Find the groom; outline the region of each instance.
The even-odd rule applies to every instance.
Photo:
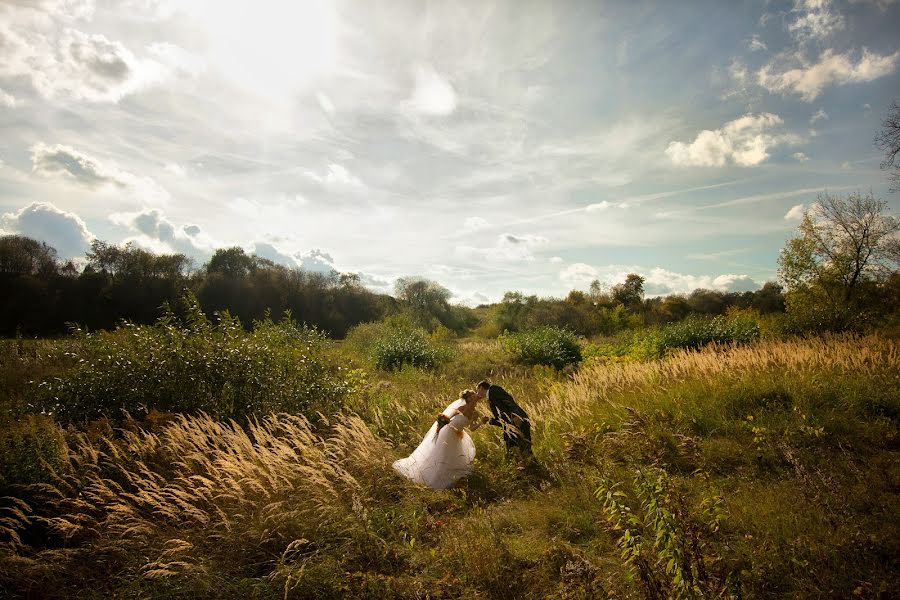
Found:
[[[491,384],[485,380],[477,384],[476,394],[479,399],[487,398],[493,418],[486,416],[482,418],[482,423],[489,423],[503,428],[503,438],[508,451],[515,447],[529,456],[532,452],[531,447],[530,421],[526,412],[514,401],[513,397],[500,386]]]

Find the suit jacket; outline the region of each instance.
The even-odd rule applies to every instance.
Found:
[[[488,396],[489,406],[493,417],[489,422],[493,425],[502,427],[504,423],[512,423],[511,415],[517,415],[524,419],[528,418],[527,414],[514,400],[512,396],[501,387],[497,385],[491,385],[488,391]]]

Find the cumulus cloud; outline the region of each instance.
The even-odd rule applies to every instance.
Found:
[[[61,258],[68,259],[83,257],[95,236],[88,230],[84,221],[74,213],[63,211],[51,203],[35,202],[15,212],[5,213],[0,221],[5,232],[23,235],[44,242],[55,248]]]
[[[566,267],[560,272],[559,277],[561,281],[573,288],[582,287],[588,285],[593,281],[601,278],[601,273],[595,268],[585,263],[575,263]]]
[[[801,152],[797,152],[791,155],[796,160],[800,162],[805,162],[809,160],[809,158],[805,153]]]
[[[299,268],[303,270],[328,275],[337,272],[334,259],[330,254],[319,249],[314,249],[305,253],[295,255]]]
[[[799,204],[790,208],[784,216],[784,220],[799,220],[803,218],[806,208],[804,204]]]
[[[357,273],[360,279],[360,283],[366,288],[377,293],[390,294],[394,289],[394,280],[389,279],[376,275],[368,273]]]
[[[710,276],[699,276],[683,274],[670,271],[657,267],[649,271],[645,278],[644,288],[647,295],[665,295],[677,293],[688,293],[699,288],[710,289],[725,292],[735,292],[752,291],[762,287],[745,274],[725,274],[714,277]]]
[[[0,27],[5,59],[0,62],[0,76],[26,78],[37,92],[47,99],[61,97],[92,102],[117,102],[123,97],[147,86],[163,81],[172,74],[173,61],[177,60],[175,53],[161,53],[161,47],[148,52],[148,57],[139,58],[121,43],[100,34],[88,34],[49,18],[27,21],[11,19],[11,23]]]
[[[693,142],[687,143],[673,141],[667,146],[666,153],[674,164],[680,166],[722,166],[731,163],[741,166],[751,166],[759,164],[767,159],[769,149],[790,139],[788,136],[771,135],[771,130],[783,124],[783,120],[777,115],[769,113],[762,113],[758,115],[748,114],[727,123],[720,129],[701,131]]]
[[[430,65],[417,65],[414,70],[414,89],[412,95],[408,101],[408,105],[415,111],[422,114],[434,116],[445,116],[454,112],[457,106],[457,96],[453,86]]]
[[[42,176],[60,178],[91,189],[103,189],[128,190],[142,202],[151,203],[166,203],[170,198],[169,193],[150,178],[139,176],[119,168],[113,163],[108,163],[66,145],[59,144],[53,145],[39,143],[31,147],[32,159],[32,171]]]
[[[258,241],[253,243],[251,253],[263,258],[271,261],[276,264],[288,267],[295,268],[298,266],[296,261],[293,256],[283,252],[269,242]]]
[[[549,259],[549,262],[556,264],[560,264],[564,262],[563,258],[558,256],[554,256]]]
[[[827,48],[815,63],[806,60],[801,53],[785,54],[779,55],[773,62],[762,67],[756,74],[758,84],[770,92],[784,95],[793,94],[798,95],[803,101],[812,102],[819,96],[824,88],[830,85],[842,85],[850,83],[872,81],[894,72],[900,59],[900,51],[885,55],[881,55],[863,48],[862,53],[855,57],[856,53],[852,51],[841,53]]]
[[[480,292],[469,293],[461,292],[454,292],[449,301],[451,304],[471,307],[475,307],[479,305],[492,303],[490,297]]]
[[[144,209],[140,211],[114,213],[109,216],[111,222],[127,229],[131,235],[123,241],[132,242],[157,253],[181,253],[202,263],[210,258],[217,244],[196,225],[176,226],[158,209]]]
[[[754,290],[761,287],[748,276],[743,274],[727,274],[715,276],[682,274],[657,267],[650,269],[644,269],[639,267],[611,266],[600,269],[584,263],[575,263],[562,270],[559,275],[560,280],[574,288],[585,288],[596,279],[608,286],[612,286],[624,281],[628,273],[638,273],[644,277],[644,291],[649,296],[688,293],[698,288],[737,292]]]
[[[548,240],[542,236],[530,235],[517,236],[507,233],[498,236],[493,247],[488,248],[465,246],[458,246],[455,251],[458,257],[471,260],[485,260],[493,262],[529,262],[535,259],[533,252],[534,248],[547,244]]]

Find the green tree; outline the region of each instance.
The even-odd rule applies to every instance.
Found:
[[[867,301],[871,285],[887,280],[896,270],[900,256],[900,245],[896,236],[900,228],[900,222],[894,217],[886,215],[887,203],[876,198],[870,193],[864,196],[857,192],[844,197],[821,193],[815,206],[806,211],[794,237],[789,240],[779,256],[779,275],[785,286],[787,311],[811,327],[844,329],[853,325],[853,321],[872,308]]]
[[[629,273],[623,283],[615,285],[612,289],[613,298],[627,308],[632,310],[640,308],[644,295],[643,284],[646,278],[634,273]]]

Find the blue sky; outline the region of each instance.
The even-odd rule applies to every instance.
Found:
[[[818,193],[873,192],[898,210],[898,194],[891,194],[873,141],[891,101],[900,95],[900,2],[885,0],[763,2],[499,2],[341,1],[7,0],[0,10],[0,230],[44,239],[66,256],[80,256],[93,238],[118,243],[131,241],[158,252],[186,252],[201,266],[217,247],[238,245],[288,266],[359,273],[371,288],[389,292],[397,276],[420,275],[443,283],[459,302],[495,301],[507,290],[560,296],[595,279],[611,285],[638,271],[651,295],[703,288],[750,290],[776,277],[778,252]]]

